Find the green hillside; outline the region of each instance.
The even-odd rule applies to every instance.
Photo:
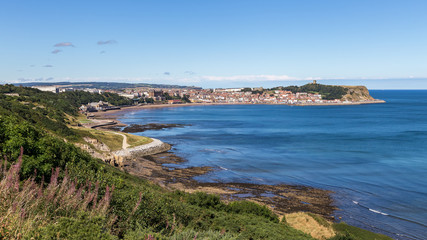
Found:
[[[347,93],[347,89],[341,86],[327,85],[312,83],[308,84],[307,84],[300,86],[296,86],[278,87],[278,89],[290,91],[294,93],[301,92],[312,93],[316,93],[321,94],[322,98],[327,100],[340,99]]]

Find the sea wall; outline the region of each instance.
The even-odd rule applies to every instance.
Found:
[[[114,155],[118,157],[122,157],[127,158],[125,157],[140,156],[145,156],[154,154],[167,151],[171,149],[170,145],[161,141],[157,139],[152,138],[153,141],[147,144],[141,145],[133,148],[129,148],[116,151],[112,153]]]

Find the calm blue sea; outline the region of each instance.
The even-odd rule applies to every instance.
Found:
[[[144,132],[140,134],[160,139],[174,145],[173,151],[188,160],[183,166],[216,166],[219,170],[198,178],[202,181],[214,181],[229,182],[233,181],[273,184],[279,183],[302,184],[335,191],[334,197],[336,205],[341,209],[334,214],[350,224],[386,234],[396,239],[427,239],[427,90],[385,90],[383,91],[371,91],[371,95],[376,98],[386,100],[386,104],[378,104],[351,106],[315,106],[255,105],[197,106],[141,110],[128,113],[120,120],[128,124],[167,123],[190,124],[186,127]]]

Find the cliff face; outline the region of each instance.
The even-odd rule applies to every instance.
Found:
[[[368,89],[364,86],[341,86],[348,89],[347,92],[347,94],[343,96],[341,100],[344,101],[354,101],[352,102],[359,101],[369,101],[376,100],[371,96],[370,95]]]

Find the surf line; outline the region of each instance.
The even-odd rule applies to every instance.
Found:
[[[372,212],[386,216],[388,216],[397,219],[409,222],[425,227],[427,227],[427,225],[424,224],[419,222],[404,218],[397,216],[391,215],[377,210],[369,208],[369,207],[363,205],[356,201],[351,201],[355,204]]]
[[[389,214],[382,212],[378,210],[372,209],[366,206],[362,205],[358,202],[356,201],[352,201],[353,203],[366,209],[367,209],[372,212],[386,216],[389,216]]]

